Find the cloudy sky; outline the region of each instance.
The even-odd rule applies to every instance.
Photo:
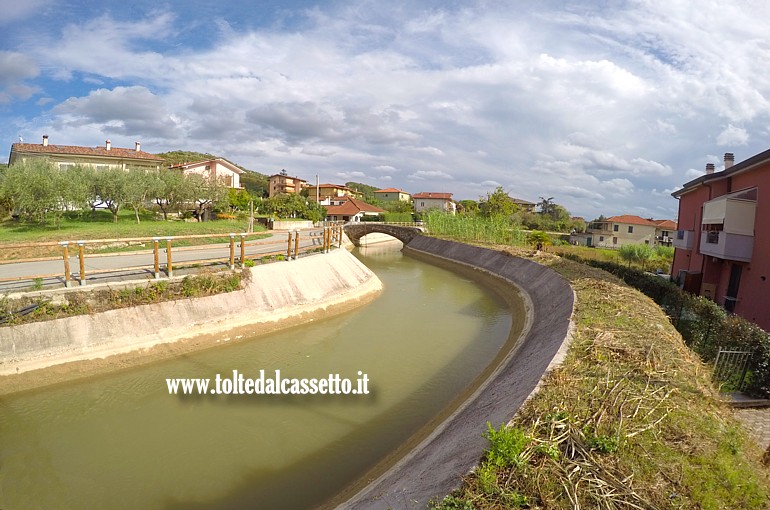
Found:
[[[693,2],[689,0],[607,2],[531,1],[413,1],[307,2],[299,0],[147,1],[0,0],[0,139],[6,147],[0,161],[7,161],[10,145],[20,138],[38,144],[47,133],[52,144],[98,146],[109,138],[116,147],[132,147],[138,139],[146,151],[155,153],[178,149],[214,153],[255,171],[270,174],[283,170],[311,181],[334,182],[355,181],[410,191],[453,192],[456,199],[476,199],[500,185],[513,196],[533,201],[548,196],[580,216],[634,214],[659,219],[676,217],[677,203],[669,193],[703,172],[707,161],[721,168],[724,152],[734,152],[736,163],[770,147],[770,40],[767,35],[770,4],[763,0]]]

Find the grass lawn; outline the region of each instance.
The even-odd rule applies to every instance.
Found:
[[[92,213],[64,215],[58,229],[52,221],[44,224],[7,220],[0,224],[0,259],[13,259],[48,256],[61,253],[59,247],[33,247],[14,249],[3,249],[3,245],[64,241],[140,238],[210,234],[225,234],[246,232],[248,222],[234,219],[199,222],[171,221],[157,220],[152,212],[140,215],[141,223],[137,224],[133,212],[129,210],[120,212],[118,223],[113,223],[111,212],[100,210]],[[176,241],[175,245],[209,244],[216,242],[229,242],[226,238],[217,239],[203,238],[194,240]],[[265,230],[261,225],[255,225],[255,231]]]

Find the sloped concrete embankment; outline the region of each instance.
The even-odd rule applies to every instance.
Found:
[[[465,403],[396,464],[337,508],[361,510],[380,509],[424,509],[431,498],[441,498],[460,485],[461,477],[476,465],[488,444],[483,435],[488,421],[496,427],[507,422],[533,392],[549,368],[563,360],[567,347],[574,301],[574,294],[567,281],[551,270],[531,261],[506,255],[502,252],[421,236],[411,241],[405,248],[406,252],[436,258],[446,264],[469,266],[501,278],[520,291],[528,309],[528,322],[517,345]]]
[[[341,311],[364,302],[364,297],[374,295],[382,289],[382,284],[372,272],[346,250],[336,250],[328,254],[312,256],[289,262],[281,262],[251,268],[251,278],[243,290],[200,298],[179,300],[108,311],[101,313],[0,328],[0,375],[14,374],[67,362],[96,358],[138,350],[184,339],[236,330],[242,335],[256,334],[266,329],[274,329],[281,323],[296,323],[332,311]]]

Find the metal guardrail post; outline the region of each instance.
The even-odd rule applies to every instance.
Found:
[[[84,256],[84,247],[85,241],[79,240],[81,241],[77,241],[78,246],[79,258],[80,280],[80,285],[85,287],[86,283],[85,267]]]
[[[234,242],[235,236],[234,232],[229,234],[230,238],[230,242],[229,247],[230,247],[229,258],[229,266],[230,270],[234,270],[235,266],[234,262],[235,244]]]
[[[154,279],[160,279],[159,256],[159,238],[154,236],[153,241],[154,263]]]
[[[63,241],[59,243],[63,248],[64,273],[65,283],[65,287],[71,287],[70,272],[70,266],[68,246],[69,242],[67,241]]]
[[[295,260],[298,258],[300,239],[300,231],[298,228],[295,232],[294,258]]]
[[[240,264],[242,268],[245,267],[245,243],[246,233],[241,233],[240,236]]]
[[[167,267],[166,271],[169,278],[173,277],[173,273],[172,256],[171,244],[173,237],[168,237],[166,245],[167,257]]]

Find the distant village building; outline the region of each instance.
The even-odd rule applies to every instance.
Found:
[[[385,189],[381,189],[373,192],[374,196],[378,199],[386,202],[393,201],[398,201],[409,202],[411,199],[411,195],[403,190],[394,188],[387,188]]]
[[[591,222],[588,226],[585,233],[573,233],[570,237],[570,243],[580,245],[616,249],[628,244],[647,244],[652,246],[663,245],[670,245],[670,234],[677,224],[670,220],[659,220],[647,219],[634,215],[621,215],[611,217],[604,220]]]
[[[269,188],[268,193],[271,198],[279,194],[285,193],[288,194],[299,194],[307,185],[307,181],[304,180],[297,177],[289,177],[285,170],[282,170],[280,174],[275,174],[269,177]]]
[[[349,196],[356,198],[358,198],[362,195],[360,193],[344,185],[324,183],[326,184],[312,185],[307,185],[308,193],[308,198],[313,199],[319,198],[319,202],[323,202],[325,199],[338,197]]]
[[[222,158],[216,158],[216,159],[174,165],[168,168],[174,170],[180,170],[185,174],[197,174],[209,178],[221,178],[228,187],[238,189],[242,189],[240,182],[240,176],[244,171],[232,163]]]
[[[448,213],[455,214],[456,210],[456,205],[452,198],[452,193],[423,192],[413,195],[413,203],[415,212],[424,212],[434,208]]]
[[[12,144],[9,159],[9,165],[32,159],[46,159],[61,169],[78,165],[90,166],[97,170],[105,170],[111,168],[127,169],[132,168],[142,168],[150,170],[159,170],[165,162],[161,157],[142,151],[140,142],[135,142],[135,149],[112,147],[110,140],[106,140],[105,145],[97,147],[88,147],[50,144],[48,135],[44,135],[41,144],[21,143]]]
[[[382,213],[387,212],[382,209],[357,199],[349,196],[331,199],[331,205],[325,206],[327,211],[326,221],[350,221],[355,222],[362,221],[365,216],[373,217],[377,217]]]
[[[536,212],[537,204],[529,201],[517,198],[511,197],[511,202],[517,206],[519,210],[532,213]]]

